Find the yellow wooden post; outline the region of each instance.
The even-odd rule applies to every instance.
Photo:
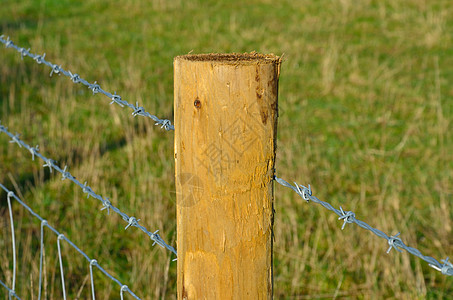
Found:
[[[273,182],[276,142],[278,80],[281,61],[278,56],[253,53],[240,54],[210,54],[177,56],[174,61],[175,133],[176,186],[177,200],[177,249],[178,253],[177,268],[178,276],[177,283],[178,299],[271,299],[273,290],[272,257],[273,217]]]

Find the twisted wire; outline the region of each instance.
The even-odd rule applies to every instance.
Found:
[[[176,250],[162,239],[158,233],[159,229],[153,232],[149,231],[143,226],[138,223],[141,219],[138,219],[132,216],[129,216],[111,203],[108,198],[104,198],[95,192],[88,186],[86,182],[83,184],[79,181],[67,170],[67,166],[62,169],[57,165],[55,161],[44,156],[38,152],[38,146],[32,147],[22,141],[19,137],[20,135],[16,133],[15,135],[8,131],[8,129],[0,123],[0,132],[3,132],[11,138],[11,143],[14,143],[28,150],[32,154],[32,158],[37,157],[45,162],[44,166],[49,168],[51,173],[53,169],[62,174],[62,180],[68,179],[81,188],[87,195],[99,200],[103,206],[101,210],[107,209],[108,215],[111,210],[120,215],[127,224],[125,228],[134,227],[138,228],[148,235],[153,242],[153,245],[157,244],[162,247],[167,249],[177,255]]]
[[[405,245],[401,238],[399,238],[400,232],[392,236],[389,236],[381,230],[374,228],[366,223],[356,218],[354,213],[350,211],[344,211],[341,206],[339,210],[333,207],[330,203],[322,201],[313,195],[310,185],[307,187],[294,183],[294,186],[282,179],[275,176],[274,178],[276,182],[283,186],[290,188],[298,194],[303,199],[307,202],[311,201],[321,205],[325,208],[333,212],[339,216],[338,220],[343,220],[342,231],[347,223],[355,224],[373,233],[379,237],[386,239],[389,247],[386,252],[389,253],[393,248],[399,252],[404,250],[415,256],[416,256],[425,261],[428,262],[429,266],[439,271],[444,275],[453,276],[453,264],[448,261],[448,257],[440,262],[432,257],[423,255],[418,249]]]
[[[150,118],[155,121],[155,125],[159,125],[163,128],[168,131],[174,130],[174,127],[169,119],[161,119],[147,112],[144,107],[140,106],[137,101],[135,105],[129,103],[114,92],[113,94],[101,88],[101,86],[95,81],[94,83],[90,83],[86,80],[82,78],[77,74],[62,68],[61,65],[54,64],[45,60],[45,53],[42,55],[34,54],[30,52],[30,48],[28,49],[15,45],[8,37],[4,40],[4,35],[0,35],[0,42],[4,44],[6,48],[11,48],[16,50],[20,54],[22,59],[26,56],[30,57],[39,64],[44,64],[51,68],[50,77],[54,74],[62,75],[62,74],[69,78],[75,84],[79,83],[89,88],[94,94],[99,93],[103,94],[111,100],[110,104],[117,104],[121,107],[127,107],[132,109],[132,117],[141,116]]]

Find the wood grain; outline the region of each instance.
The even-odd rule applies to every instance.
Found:
[[[175,137],[176,185],[177,201],[178,299],[271,299],[273,287],[272,268],[273,210],[273,180],[275,159],[278,92],[278,82],[281,60],[278,56],[248,53],[244,54],[212,54],[179,56],[174,59]]]

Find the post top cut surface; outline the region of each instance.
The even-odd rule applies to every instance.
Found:
[[[189,54],[175,57],[175,60],[185,60],[197,62],[213,62],[229,64],[239,64],[262,63],[280,63],[281,58],[273,54],[262,54],[255,52],[251,52],[249,53],[221,53],[199,54]]]

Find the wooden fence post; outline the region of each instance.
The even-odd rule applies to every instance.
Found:
[[[177,214],[177,270],[178,274],[177,283],[178,299],[271,299],[273,290],[272,258],[273,232],[273,182],[276,142],[278,82],[281,60],[278,56],[253,53],[245,54],[210,54],[177,56],[174,61],[175,143]]]

